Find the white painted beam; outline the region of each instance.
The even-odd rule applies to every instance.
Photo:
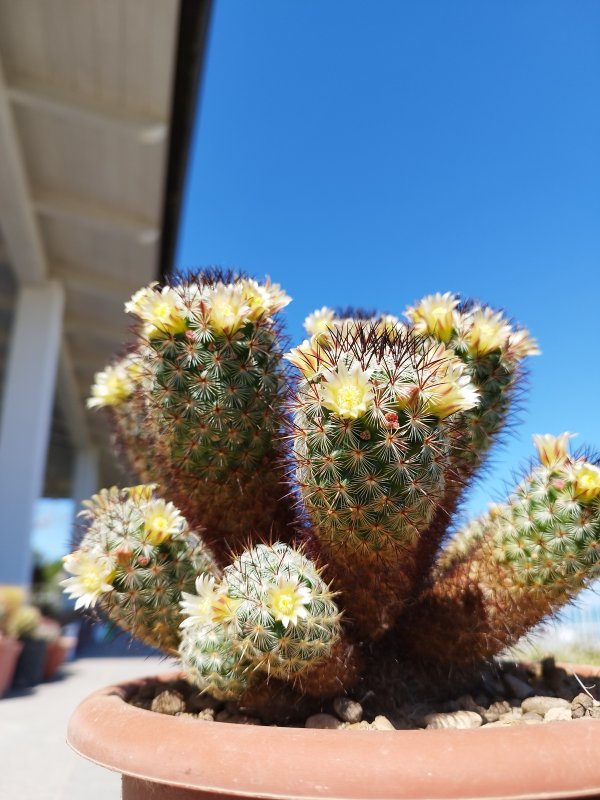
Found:
[[[72,484],[72,498],[74,502],[74,506],[75,516],[79,513],[83,501],[89,498],[99,490],[99,456],[98,451],[94,448],[90,447],[78,450],[76,455],[73,473]]]
[[[58,402],[62,411],[65,424],[69,434],[70,444],[79,450],[85,450],[91,447],[91,441],[85,416],[83,400],[76,378],[70,349],[64,334],[61,343],[58,367],[58,376],[56,392]]]
[[[110,297],[125,302],[141,287],[139,280],[129,277],[126,272],[122,279],[96,273],[92,270],[82,267],[61,263],[51,262],[51,272],[53,276],[59,279],[69,288],[95,296]]]
[[[47,274],[46,259],[35,216],[32,212],[31,203],[25,168],[19,140],[17,135],[1,64],[0,62],[0,216],[3,234],[13,270],[20,283],[35,283],[46,280]]]
[[[29,585],[31,572],[31,540],[34,506],[42,491],[52,415],[56,377],[60,351],[64,296],[62,286],[55,281],[22,288],[18,298],[8,360],[0,426],[0,506],[4,523],[0,527],[0,584]]]
[[[150,145],[163,143],[167,138],[168,126],[165,120],[127,110],[121,106],[117,107],[103,101],[99,98],[86,96],[28,79],[13,79],[7,90],[8,96],[13,104],[42,111],[77,122],[82,121],[88,124],[115,127],[136,137],[140,142]]]
[[[109,321],[102,323],[80,317],[68,316],[65,321],[65,331],[70,334],[75,335],[80,335],[84,330],[86,339],[97,339],[107,342],[108,346],[117,349],[123,342],[124,337],[122,328],[115,329],[114,324]]]
[[[116,230],[135,237],[138,242],[144,245],[155,244],[160,236],[160,229],[154,221],[136,215],[125,209],[114,208],[91,202],[89,200],[64,193],[41,191],[36,191],[33,197],[33,208],[40,215],[94,228],[101,230]]]

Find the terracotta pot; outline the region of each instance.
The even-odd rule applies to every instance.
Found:
[[[16,665],[23,646],[21,642],[12,637],[0,636],[0,696],[1,698],[12,684],[13,677]]]
[[[412,731],[344,731],[248,726],[168,716],[130,706],[124,700],[142,681],[104,688],[83,701],[70,719],[67,741],[74,750],[91,761],[123,774],[123,800],[198,800],[202,798],[312,798],[352,798],[457,800],[471,798],[568,798],[600,796],[600,769],[597,756],[600,749],[600,721],[594,719],[492,729]],[[160,677],[164,681],[179,677],[171,674]]]
[[[53,678],[63,664],[69,651],[73,649],[73,637],[62,637],[52,641],[48,642],[48,646],[46,654],[43,672],[43,680],[47,681]]]

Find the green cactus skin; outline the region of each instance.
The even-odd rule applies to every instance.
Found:
[[[176,531],[162,542],[153,543],[145,524],[145,514],[158,500],[152,493],[152,485],[119,490],[115,487],[103,491],[85,503],[87,509],[81,513],[88,527],[80,543],[79,552],[98,554],[105,557],[112,567],[110,579],[113,589],[99,594],[98,607],[120,627],[147,644],[169,653],[177,653],[180,637],[180,623],[179,602],[183,591],[192,591],[196,577],[200,573],[218,574],[214,559],[198,535],[190,531],[183,517],[178,522]]]
[[[418,390],[426,388],[440,357],[423,350],[412,336],[402,333],[391,338],[369,323],[357,323],[351,335],[333,333],[318,345],[323,369],[300,383],[294,407],[294,453],[297,465],[296,478],[317,540],[314,547],[328,564],[328,574],[342,595],[342,601],[355,630],[362,636],[377,638],[390,628],[407,598],[406,589],[413,579],[415,545],[420,531],[427,526],[443,496],[449,453],[449,421],[432,414]],[[368,377],[373,396],[365,411],[354,418],[342,416],[327,406],[327,385],[335,385],[336,371],[330,365],[358,365]],[[416,397],[409,402],[405,397],[416,392]]]
[[[87,402],[88,408],[102,408],[107,415],[112,431],[112,443],[120,458],[118,462],[125,478],[133,483],[151,483],[156,472],[160,442],[150,418],[145,395],[140,386],[144,379],[145,368],[142,348],[139,347],[114,360],[101,372],[96,373],[90,396]]]
[[[252,671],[252,663],[244,657],[243,644],[224,624],[214,624],[210,626],[202,625],[191,626],[183,630],[179,650],[182,667],[188,680],[202,691],[220,700],[236,700],[244,696],[253,685],[259,681],[259,674]]]
[[[161,473],[156,467],[165,461],[165,447],[152,420],[145,393],[134,386],[132,393],[120,403],[107,409],[113,432],[114,446],[121,455],[122,468],[128,479],[141,483],[151,483],[156,475]],[[140,370],[144,369],[142,352],[133,354]]]
[[[583,460],[566,458],[561,462],[535,468],[503,506],[497,506],[467,526],[456,538],[440,559],[430,588],[424,595],[406,625],[405,647],[422,658],[462,666],[488,659],[516,641],[534,626],[575,598],[597,573],[600,560],[600,502],[598,494],[588,497],[577,492],[577,471],[588,467]],[[598,470],[597,488],[600,493],[600,474]]]
[[[199,688],[222,697],[240,696],[261,676],[290,680],[327,659],[340,635],[340,615],[331,593],[314,564],[299,551],[279,542],[272,545],[258,545],[244,552],[225,568],[220,585],[200,577],[197,587],[198,596],[185,595],[183,604],[184,612],[189,615],[182,625],[183,631],[180,652],[184,668]]]
[[[166,493],[181,508],[192,525],[204,527],[208,541],[221,561],[259,531],[269,531],[280,538],[289,537],[293,514],[289,502],[280,498],[285,494],[282,449],[278,436],[282,423],[285,386],[279,329],[271,313],[286,303],[278,288],[254,283],[235,276],[204,273],[192,281],[161,290],[149,289],[141,301],[132,301],[129,309],[147,323],[150,315],[143,305],[165,296],[180,315],[155,328],[144,326],[146,362],[149,384],[147,404],[164,452],[158,466]],[[249,290],[268,292],[265,309],[245,301]]]
[[[405,313],[413,319],[413,331],[433,341],[443,341],[463,363],[466,371],[479,394],[479,402],[472,408],[464,411],[455,418],[454,438],[450,461],[446,476],[446,489],[441,503],[420,540],[415,571],[416,580],[409,593],[416,598],[425,587],[451,521],[466,490],[485,461],[490,450],[507,422],[524,381],[523,358],[539,353],[535,342],[524,329],[512,327],[500,312],[471,300],[460,302],[456,296],[448,294],[426,297]],[[446,300],[447,316],[441,325],[437,326],[435,317],[420,317],[419,310],[436,301],[443,306]]]

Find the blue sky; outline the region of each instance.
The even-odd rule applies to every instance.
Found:
[[[320,305],[362,305],[398,313],[421,296],[434,291],[457,291],[506,309],[538,338],[544,355],[531,360],[530,392],[520,425],[468,505],[473,513],[500,497],[513,472],[532,455],[531,432],[579,432],[578,441],[600,446],[599,294],[600,245],[600,3],[595,0],[378,0],[369,4],[352,0],[216,0],[198,118],[193,144],[176,262],[180,270],[212,264],[235,266],[281,283],[295,300],[286,311],[289,332],[296,343],[303,338],[302,319]]]
[[[494,469],[473,495],[470,507],[474,512],[499,497],[514,471],[532,455],[531,432],[579,432],[578,441],[600,446],[598,344],[599,340],[600,204],[600,3],[583,0],[500,0],[348,1],[217,0],[189,174],[177,259],[180,270],[210,264],[238,267],[281,283],[295,300],[285,314],[293,340],[303,339],[302,320],[315,307],[354,304],[400,313],[407,304],[432,291],[456,291],[504,308],[537,336],[544,354],[531,361],[530,393],[514,437],[496,456]]]

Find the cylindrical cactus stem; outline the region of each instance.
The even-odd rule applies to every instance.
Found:
[[[177,286],[161,288],[154,286],[139,291],[125,308],[141,320],[148,381],[143,386],[150,414],[166,455],[160,461],[161,483],[192,524],[206,529],[207,541],[224,564],[230,553],[264,532],[282,539],[289,538],[294,517],[284,481],[283,446],[280,441],[285,385],[279,329],[273,315],[290,301],[277,285],[208,271]]]
[[[142,386],[145,373],[144,358],[141,346],[121,358],[117,359],[100,372],[95,375],[90,397],[87,402],[88,408],[104,408],[112,428],[113,445],[122,457],[121,469],[127,478],[142,483],[150,483],[156,476],[161,474],[160,463],[161,442],[149,413],[147,398]]]
[[[339,638],[333,645],[329,654],[318,663],[299,674],[295,682],[296,687],[303,696],[322,699],[336,697],[355,687],[364,673],[364,659],[359,648],[346,634],[342,633]]]
[[[294,404],[294,453],[297,463],[296,478],[323,559],[351,624],[360,637],[379,638],[389,629],[409,598],[408,589],[414,580],[415,552],[420,532],[427,527],[443,496],[449,456],[449,417],[477,403],[477,396],[459,361],[441,345],[426,347],[409,332],[381,330],[376,324],[355,322],[351,332],[329,329],[327,335],[315,336],[286,356],[304,373]]]
[[[314,564],[300,551],[278,542],[271,545],[257,545],[245,551],[224,570],[222,579],[218,584],[211,578],[199,577],[196,584],[197,595],[185,594],[182,608],[187,617],[182,625],[183,631],[180,651],[184,668],[192,681],[202,689],[222,697],[241,697],[261,677],[271,677],[292,682],[328,659],[340,636],[340,615],[332,594]]]
[[[179,604],[182,593],[193,589],[198,573],[218,574],[214,558],[197,534],[191,532],[177,508],[154,495],[152,484],[132,488],[103,490],[84,504],[87,508],[81,513],[87,526],[78,548],[64,559],[65,570],[73,575],[62,583],[76,602],[76,607],[91,608],[96,606],[120,627],[145,643],[171,654],[176,653],[179,647],[181,618]]]
[[[536,437],[542,463],[524,480],[505,504],[493,507],[461,532],[440,559],[432,584],[406,621],[404,648],[424,660],[461,667],[489,658],[516,641],[549,615],[573,599],[597,575],[600,562],[600,468],[582,458],[571,458],[567,451],[568,433],[558,437]]]
[[[421,591],[441,546],[451,519],[457,508],[464,490],[483,463],[491,447],[508,420],[524,376],[522,361],[526,356],[538,354],[537,346],[526,330],[511,325],[501,313],[472,301],[460,302],[458,297],[449,293],[429,295],[406,311],[415,332],[427,340],[444,343],[461,361],[479,396],[479,402],[470,409],[464,410],[455,421],[455,433],[444,497],[420,543],[416,574],[422,577],[411,590],[416,597]]]

